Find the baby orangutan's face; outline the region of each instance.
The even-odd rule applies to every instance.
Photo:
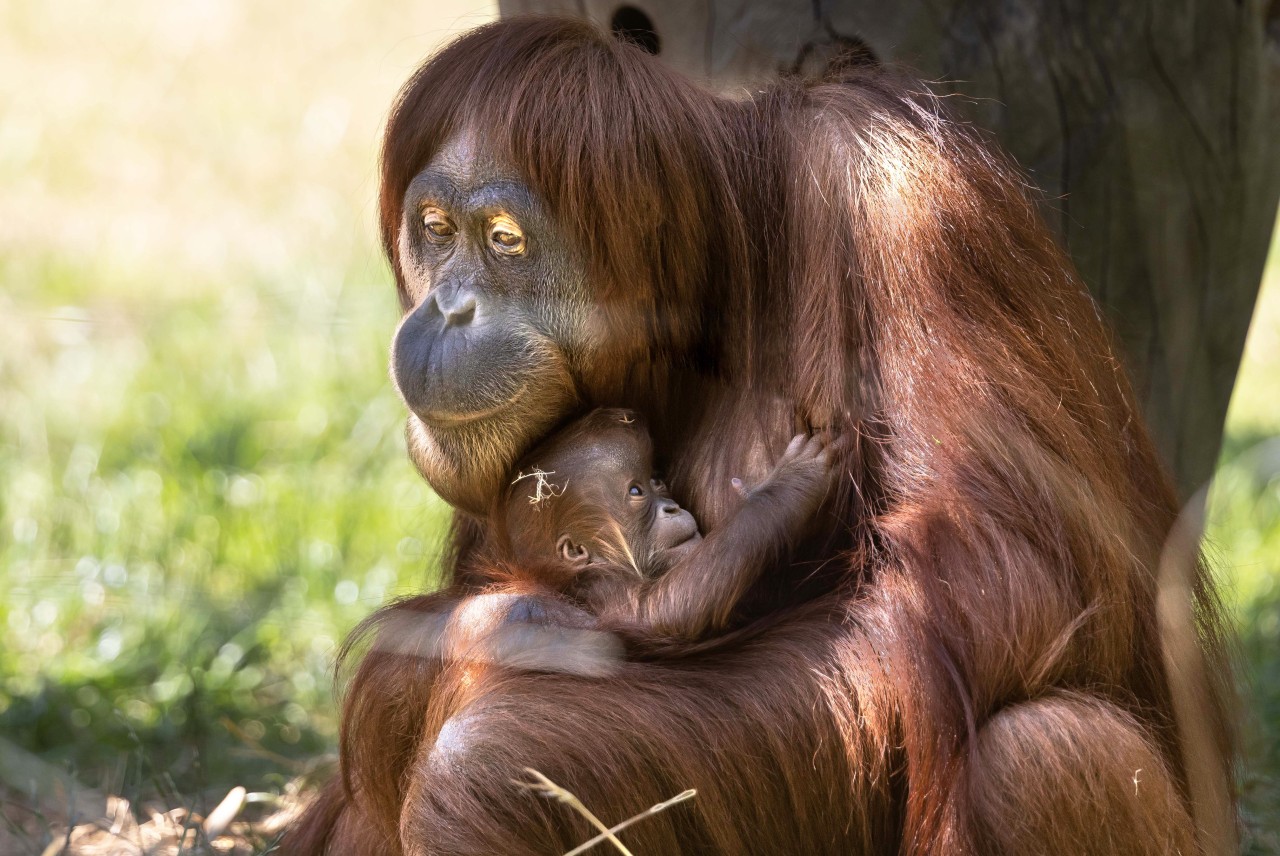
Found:
[[[601,532],[597,522],[587,529],[577,525],[578,521],[566,520],[557,547],[563,559],[578,564],[625,561],[644,573],[656,573],[666,569],[702,539],[693,515],[672,499],[664,482],[654,474],[651,448],[647,436],[639,431],[618,430],[590,440],[574,451],[572,461],[557,461],[558,471],[566,476],[566,490],[574,492],[599,510],[604,518],[617,524]],[[631,556],[619,556],[617,547],[624,545]]]

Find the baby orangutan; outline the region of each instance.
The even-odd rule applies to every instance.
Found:
[[[632,631],[628,636],[693,641],[724,630],[736,605],[761,574],[785,553],[822,502],[831,482],[831,452],[824,436],[797,435],[763,481],[749,490],[733,480],[744,501],[728,521],[703,537],[693,516],[673,499],[654,472],[652,443],[640,415],[624,409],[598,409],[575,421],[525,456],[494,515],[520,582],[535,582],[580,603],[604,628]]]

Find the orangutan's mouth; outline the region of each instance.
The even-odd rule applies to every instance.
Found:
[[[702,541],[702,534],[695,528],[690,534],[678,541],[670,545],[667,549],[673,549],[682,547]]]
[[[497,404],[485,409],[461,413],[445,412],[438,411],[415,414],[420,421],[429,428],[457,428],[475,422],[491,418],[512,407],[524,396],[528,385],[527,380],[511,397]]]

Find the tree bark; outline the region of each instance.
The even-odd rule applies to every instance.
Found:
[[[957,94],[954,105],[961,115],[993,133],[1047,195],[1046,214],[1113,324],[1149,421],[1184,495],[1202,486],[1214,470],[1226,410],[1256,297],[1280,193],[1280,0],[1140,0],[1119,4],[1097,0],[868,0],[862,3],[827,0],[639,0],[626,4],[593,0],[500,0],[503,15],[540,11],[581,15],[634,34],[648,27],[655,38],[638,38],[680,70],[729,90],[778,73],[820,71],[831,57],[851,49],[912,69],[940,92]]]

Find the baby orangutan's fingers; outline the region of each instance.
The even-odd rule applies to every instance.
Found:
[[[823,434],[813,434],[811,435],[802,435],[803,441],[790,457],[791,461],[797,464],[804,464],[811,463],[824,466],[829,462],[826,454],[827,440]],[[788,460],[785,454],[783,460]]]
[[[838,457],[842,456],[851,450],[856,438],[856,432],[850,431],[851,432],[828,433],[826,439],[827,445],[833,452]]]
[[[750,493],[748,489],[740,478],[735,477],[731,479],[731,485],[741,498],[746,499]]]
[[[784,451],[779,460],[779,464],[792,460],[802,453],[810,436],[806,434],[797,434],[792,439]]]
[[[820,459],[830,467],[837,462],[844,459],[855,447],[857,439],[856,432],[837,432],[829,429],[825,429],[813,435],[821,441],[823,454]]]

